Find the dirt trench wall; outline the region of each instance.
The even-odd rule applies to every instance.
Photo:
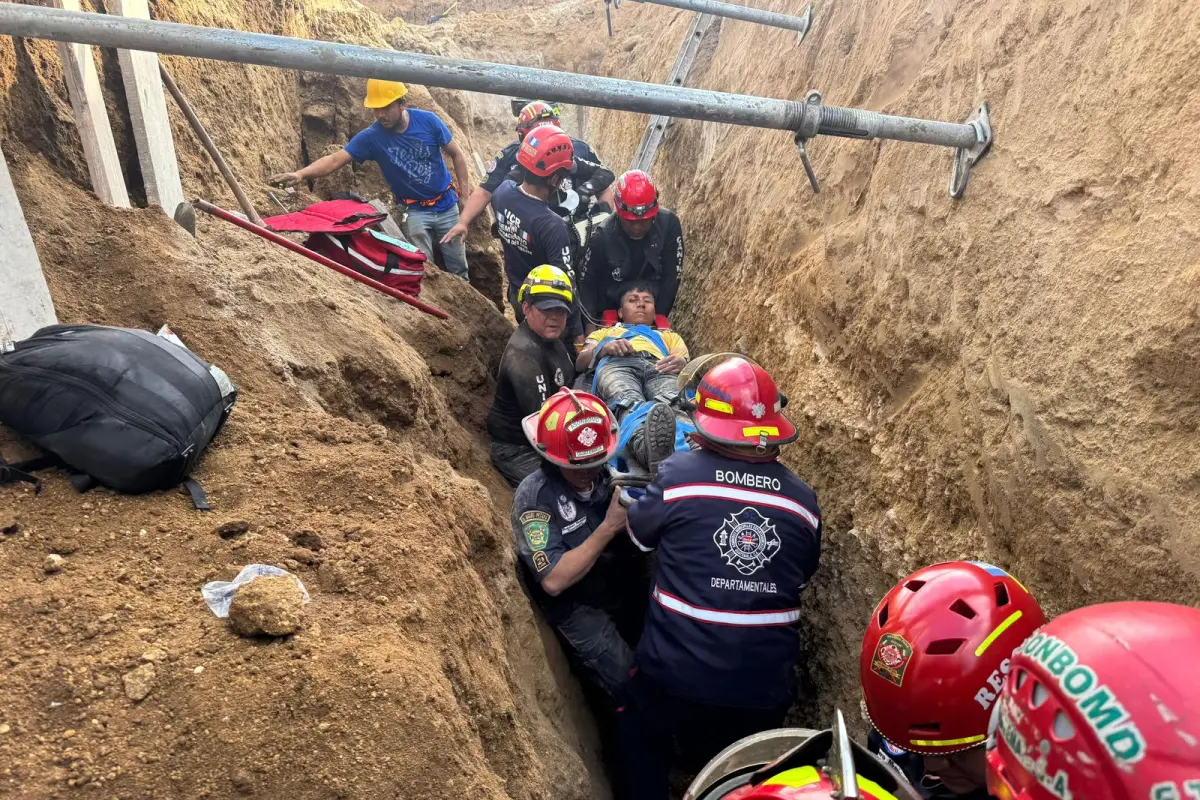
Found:
[[[491,468],[481,430],[493,387],[493,374],[512,327],[486,297],[436,269],[426,277],[421,298],[450,311],[451,320],[439,321],[219,221],[203,218],[195,241],[157,209],[113,210],[91,195],[53,44],[0,38],[0,138],[61,320],[156,329],[166,322],[198,353],[226,369],[242,393],[233,415],[196,472],[217,511],[196,513],[181,493],[123,497],[100,489],[79,497],[61,474],[49,473],[40,496],[21,485],[0,487],[0,797],[63,797],[94,785],[98,796],[176,798],[252,796],[322,798],[470,796],[526,800],[606,796],[594,734],[553,637],[536,621],[515,579],[507,514],[512,495]],[[262,211],[269,209],[261,177],[299,165],[304,137],[316,135],[317,106],[326,103],[329,141],[353,128],[353,87],[302,82],[295,73],[168,58],[167,62]],[[420,46],[419,37],[350,4],[154,3],[159,18],[381,44],[393,37]],[[199,588],[255,562],[279,565],[299,576],[312,595],[304,628],[294,638],[239,639],[204,607]],[[218,176],[171,109],[185,190],[231,205]],[[102,53],[103,82],[127,172],[137,175],[115,62]],[[442,114],[469,145],[470,115],[457,97],[442,103],[417,86],[413,101]],[[0,453],[17,459],[27,452],[9,431],[0,431]],[[359,174],[317,190],[363,188],[372,178]]]
[[[859,638],[875,601],[904,572],[941,559],[977,558],[1003,565],[1027,584],[1052,612],[1125,597],[1200,603],[1200,233],[1197,211],[1200,145],[1178,135],[1200,123],[1200,99],[1189,88],[1200,67],[1200,6],[1168,0],[1129,3],[869,0],[818,4],[814,29],[798,48],[789,32],[725,20],[712,59],[691,77],[690,86],[793,99],[816,87],[828,104],[958,122],[981,100],[990,101],[997,139],[960,202],[946,196],[951,152],[930,146],[817,138],[808,147],[823,191],[811,194],[790,137],[783,133],[688,121],[675,123],[655,164],[665,204],[680,212],[690,251],[676,320],[694,350],[739,349],[758,359],[780,379],[803,434],[785,459],[821,493],[827,550],[807,607],[809,670],[817,700],[804,710],[828,718],[833,704],[855,708]],[[690,20],[688,12],[628,3],[603,69],[612,76],[663,81]],[[645,117],[594,111],[591,131],[613,161],[627,164],[643,131]],[[755,5],[795,13],[801,5],[771,0]]]

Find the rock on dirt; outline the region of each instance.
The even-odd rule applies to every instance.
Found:
[[[229,609],[229,623],[235,632],[244,636],[281,636],[295,633],[302,625],[304,613],[302,595],[296,579],[290,576],[263,576],[238,588]]]
[[[145,699],[151,692],[157,677],[157,671],[154,663],[146,663],[125,674],[122,678],[126,695],[132,701],[139,702]]]
[[[54,574],[62,571],[66,565],[66,560],[63,556],[56,554],[49,554],[44,561],[44,572],[47,574]]]
[[[233,521],[224,524],[215,529],[215,533],[221,538],[226,540],[233,539],[242,535],[249,531],[250,527],[249,523],[245,521]]]

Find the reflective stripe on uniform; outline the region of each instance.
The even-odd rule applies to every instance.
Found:
[[[653,552],[654,548],[646,547],[638,540],[627,520],[626,525],[626,530],[632,543],[640,550],[643,552]]]
[[[667,610],[706,623],[739,627],[755,627],[787,625],[799,621],[801,609],[797,608],[758,612],[737,612],[723,611],[695,606],[688,603],[656,586],[653,592],[654,599]]]
[[[397,275],[407,275],[422,276],[425,274],[424,270],[415,270],[394,269],[389,271],[386,266],[378,264],[362,254],[353,248],[348,248],[334,236],[326,234],[327,238],[336,246],[372,270],[386,274]]]
[[[815,530],[819,527],[819,518],[795,500],[780,494],[744,489],[720,484],[704,483],[684,484],[666,489],[663,493],[664,503],[687,499],[704,498],[723,499],[770,507],[789,512],[803,519]]]

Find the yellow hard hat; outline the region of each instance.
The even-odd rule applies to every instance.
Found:
[[[374,109],[384,108],[396,101],[405,97],[408,92],[407,88],[403,83],[377,79],[369,79],[367,83],[367,94],[363,107]]]
[[[542,265],[532,269],[519,289],[518,294],[518,302],[534,302],[553,298],[564,302],[564,307],[569,308],[574,299],[574,295],[570,278],[568,274],[560,268],[550,265]]]

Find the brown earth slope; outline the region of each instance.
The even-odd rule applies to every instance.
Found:
[[[199,354],[225,367],[242,392],[237,408],[197,473],[217,511],[195,512],[180,493],[125,498],[100,489],[81,497],[53,473],[40,497],[13,485],[0,490],[0,797],[61,797],[84,785],[101,797],[431,797],[449,792],[499,798],[604,797],[590,726],[555,644],[535,621],[514,578],[506,513],[511,494],[492,472],[480,434],[495,367],[511,328],[486,297],[433,268],[421,298],[450,310],[453,319],[441,322],[218,221],[203,219],[195,241],[156,210],[109,210],[91,196],[52,44],[0,41],[0,138],[62,320],[155,328],[166,322]],[[284,72],[167,58],[168,64],[265,212],[264,175],[300,163],[303,138],[325,123],[330,144],[355,125],[355,91]],[[254,562],[274,563],[297,574],[312,594],[304,629],[289,639],[238,638],[203,605],[199,587]],[[417,34],[384,24],[358,6],[324,3],[314,11],[263,3],[177,3],[153,8],[164,18],[376,43]],[[230,204],[213,170],[172,110],[186,191]],[[103,79],[131,183],[138,182],[112,54],[105,53]],[[440,111],[465,136],[471,121],[418,90],[417,103]],[[4,455],[18,455],[22,445],[3,434]],[[364,185],[344,178],[330,189]]]
[[[1197,221],[1198,146],[1177,134],[1200,124],[1200,99],[1187,88],[1200,67],[1200,6],[1168,0],[1132,3],[872,0],[818,5],[815,28],[798,48],[791,33],[725,20],[712,58],[690,81],[691,86],[793,99],[819,88],[827,104],[958,121],[982,100],[990,100],[998,139],[959,203],[946,196],[951,152],[927,146],[817,138],[809,146],[823,192],[811,194],[788,135],[737,127],[681,121],[671,130],[655,167],[667,204],[680,212],[691,251],[677,321],[695,351],[735,347],[758,358],[779,377],[805,432],[786,459],[821,492],[828,547],[807,614],[811,671],[825,719],[834,703],[855,707],[859,637],[874,603],[898,576],[924,563],[966,557],[995,561],[1017,574],[1053,611],[1126,597],[1200,603],[1200,225]],[[661,82],[690,20],[687,12],[629,3],[604,71],[624,77]],[[592,115],[592,133],[613,161],[629,161],[645,118],[601,111]],[[803,4],[767,0],[754,5],[795,13]]]

